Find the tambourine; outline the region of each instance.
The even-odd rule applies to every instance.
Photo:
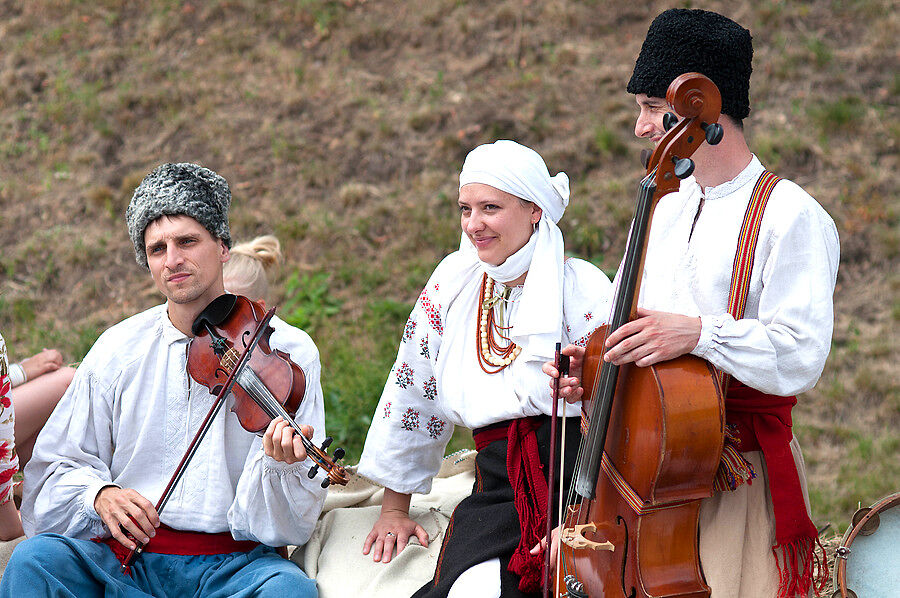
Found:
[[[835,590],[831,598],[875,598],[900,597],[900,552],[896,549],[900,541],[900,491],[883,498],[867,508],[860,509],[853,515],[851,527],[846,531],[836,552],[836,562],[833,579]]]

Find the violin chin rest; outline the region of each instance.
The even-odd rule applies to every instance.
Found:
[[[192,333],[196,336],[200,334],[203,330],[203,324],[208,323],[214,327],[222,323],[229,315],[233,309],[237,300],[237,296],[225,293],[216,298],[197,316],[192,325]]]

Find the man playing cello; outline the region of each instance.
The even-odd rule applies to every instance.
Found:
[[[684,72],[698,72],[710,78],[721,90],[723,139],[718,145],[703,145],[694,153],[695,173],[681,182],[680,190],[662,197],[654,214],[643,273],[638,318],[620,327],[607,338],[604,360],[619,365],[630,363],[643,367],[690,353],[706,360],[731,379],[726,395],[727,453],[731,467],[720,466],[715,495],[701,503],[699,523],[700,561],[713,598],[800,597],[823,588],[828,570],[808,510],[804,465],[799,447],[791,432],[790,410],[799,394],[812,388],[820,376],[829,350],[833,323],[832,299],[839,259],[839,242],[834,222],[819,204],[796,184],[768,173],[746,144],[742,121],[748,116],[752,47],[750,32],[722,15],[702,10],[674,9],[661,13],[651,24],[627,88],[635,97],[639,110],[634,133],[657,144],[666,132],[662,118],[669,109],[664,98],[669,84]],[[573,356],[573,375],[560,380],[560,395],[573,402],[583,398],[580,371],[584,349],[570,345],[563,352]],[[739,239],[749,204],[763,206],[756,246],[742,254]],[[750,286],[743,309],[735,309],[729,290],[738,281]],[[748,280],[732,280],[734,266],[753,264]],[[543,371],[554,377],[559,375],[551,363]]]
[[[296,565],[280,557],[273,547],[307,542],[322,507],[325,493],[319,481],[307,478],[310,462],[301,441],[283,421],[273,420],[261,439],[246,431],[225,408],[218,414],[161,515],[153,506],[215,398],[207,389],[187,375],[186,359],[193,320],[212,300],[224,293],[222,267],[229,257],[230,237],[227,215],[231,197],[227,181],[209,169],[184,163],[162,165],[150,173],[137,188],[125,215],[138,264],[148,268],[166,303],[131,317],[106,331],[87,354],[68,390],[39,437],[27,469],[22,518],[28,539],[16,548],[3,577],[0,596],[53,595],[194,595],[317,596],[316,585]],[[324,434],[319,354],[308,334],[273,319],[272,345],[286,352],[306,375],[306,390],[296,418]],[[134,539],[146,544],[143,555],[124,573],[115,555],[135,548]],[[311,438],[313,430],[306,425],[303,434]]]

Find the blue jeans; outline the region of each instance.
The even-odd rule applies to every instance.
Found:
[[[317,598],[316,584],[294,563],[284,559],[270,547],[260,546],[247,553],[189,556],[143,553],[132,566],[130,576],[121,572],[120,564],[108,546],[89,541],[74,539],[54,534],[40,534],[19,544],[13,553],[0,583],[0,598],[22,598],[28,596],[66,597],[81,598],[96,596],[129,598],[134,597],[183,598],[268,597]]]

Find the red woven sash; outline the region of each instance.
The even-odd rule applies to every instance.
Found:
[[[790,446],[792,435],[791,409],[797,401],[795,396],[785,397],[768,395],[732,379],[725,402],[726,421],[737,429],[738,447],[741,451],[761,451],[766,464],[776,526],[776,542],[773,551],[780,574],[779,598],[792,598],[796,596],[807,596],[811,588],[818,595],[824,589],[828,575],[827,556],[818,538],[818,533],[807,512],[799,476]]]
[[[776,544],[773,549],[780,576],[778,598],[791,598],[795,596],[807,596],[811,588],[818,595],[824,589],[828,574],[827,557],[818,539],[818,534],[806,510],[799,476],[790,446],[792,431],[791,409],[797,402],[796,396],[782,397],[766,394],[745,385],[723,373],[722,386],[727,389],[725,403],[727,423],[729,427],[715,488],[733,490],[743,482],[749,482],[756,473],[739,452],[761,450],[766,464],[776,526]],[[745,213],[735,255],[727,311],[736,320],[743,318],[750,282],[759,232],[766,205],[775,186],[781,179],[766,169],[757,180]]]
[[[212,534],[199,532],[175,530],[163,524],[156,530],[156,534],[144,548],[142,552],[176,555],[206,555],[227,554],[237,552],[249,552],[261,544],[253,541],[239,541],[234,539],[229,532],[216,533]],[[94,541],[108,545],[120,562],[124,563],[130,551],[114,538],[94,538]]]
[[[541,418],[534,417],[513,420],[506,426],[492,427],[474,435],[476,447],[480,450],[489,443],[506,437],[508,441],[507,450],[507,470],[521,529],[520,540],[510,559],[508,570],[520,576],[519,589],[527,593],[540,591],[544,559],[541,554],[532,555],[529,550],[541,540],[546,530],[546,507],[548,499],[548,489],[540,458],[535,431],[541,424]]]

